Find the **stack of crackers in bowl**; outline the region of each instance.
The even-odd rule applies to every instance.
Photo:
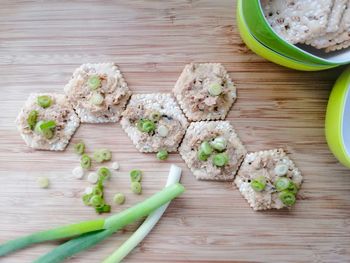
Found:
[[[305,44],[310,45],[318,49],[322,49],[326,52],[330,52],[343,49],[350,46],[350,1],[346,0],[290,0],[286,1],[272,0],[263,0],[262,5],[265,16],[274,31],[290,43],[295,44]]]
[[[256,53],[276,63],[299,70],[322,70],[350,63],[350,0],[254,0],[248,1],[238,0],[237,17],[241,35],[245,43]],[[269,56],[256,52],[257,46],[261,45],[280,56],[283,63],[276,62]],[[242,30],[248,31],[255,40],[255,44],[248,43],[242,35]],[[246,28],[242,29],[241,23],[245,23]],[[302,66],[296,66],[293,64],[299,64]]]

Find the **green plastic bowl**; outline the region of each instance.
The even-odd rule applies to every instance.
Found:
[[[245,17],[247,25],[251,32],[251,34],[263,44],[273,50],[285,56],[302,62],[319,64],[324,65],[334,65],[338,66],[350,63],[350,50],[344,50],[336,52],[326,53],[322,51],[316,50],[314,48],[304,45],[303,49],[286,41],[273,31],[263,13],[263,12],[260,0],[247,0],[242,2],[243,13]],[[311,52],[317,53],[317,55],[310,53]]]
[[[246,23],[245,20],[242,9],[242,2],[247,0],[238,0],[237,3],[236,15],[238,28],[242,39],[249,48],[254,52],[260,56],[270,61],[283,66],[294,69],[298,70],[307,71],[318,71],[328,69],[336,66],[333,65],[323,65],[307,63],[302,63],[302,62],[290,59],[275,52],[262,44],[257,40],[254,37],[250,32]]]
[[[346,167],[350,168],[350,90],[350,67],[348,67],[341,75],[336,82],[331,92],[327,107],[326,117],[325,122],[325,129],[326,139],[329,147],[331,151],[339,161],[341,163]]]

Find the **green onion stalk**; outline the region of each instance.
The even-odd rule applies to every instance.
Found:
[[[66,258],[95,244],[107,237],[118,230],[142,217],[146,216],[156,209],[170,201],[179,195],[184,191],[184,187],[178,183],[167,187],[142,202],[119,213],[111,216],[105,219],[99,219],[82,222],[35,233],[27,236],[12,240],[0,245],[0,257],[17,250],[36,243],[53,240],[71,237],[80,236],[77,238],[67,242],[40,258],[34,262],[59,262]],[[92,232],[99,235],[92,239],[86,239],[92,234],[81,235],[89,232]],[[51,258],[57,258],[57,260],[47,260]],[[98,231],[107,229],[109,231]],[[78,246],[78,240],[81,246]]]

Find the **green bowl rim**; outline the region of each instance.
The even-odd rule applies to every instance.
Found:
[[[331,151],[338,160],[342,164],[350,169],[350,158],[349,154],[346,149],[344,141],[343,132],[343,122],[346,103],[347,99],[349,99],[350,85],[350,67],[349,65],[338,78],[334,85],[329,98],[327,106],[325,121],[325,133],[328,146]]]
[[[305,63],[291,59],[282,55],[267,47],[261,43],[251,34],[249,29],[245,22],[245,18],[242,9],[242,4],[243,0],[238,0],[237,3],[236,17],[239,31],[242,39],[249,48],[254,52],[260,56],[272,62],[280,65],[286,67],[297,70],[306,71],[317,71],[324,70],[336,67],[335,65],[327,65],[311,64]]]

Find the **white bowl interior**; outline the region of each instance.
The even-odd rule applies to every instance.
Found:
[[[346,96],[343,114],[342,119],[342,137],[345,149],[347,154],[350,156],[350,94],[349,89],[350,91],[350,85],[349,85],[346,92]]]

